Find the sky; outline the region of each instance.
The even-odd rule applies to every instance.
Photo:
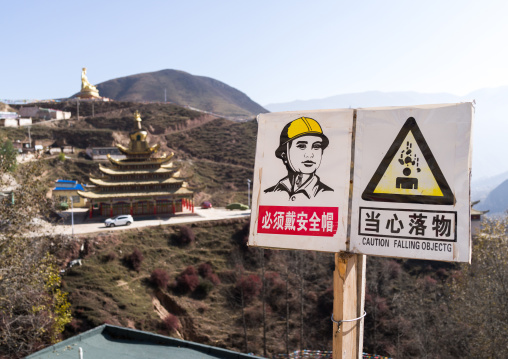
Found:
[[[508,2],[483,0],[371,1],[230,0],[100,1],[2,1],[2,55],[0,59],[0,99],[46,99],[68,97],[80,90],[81,67],[87,67],[88,80],[93,84],[124,76],[167,69],[181,70],[196,75],[214,78],[239,90],[261,105],[329,97],[340,94],[369,91],[392,91],[445,92],[463,96],[474,90],[508,85],[508,47],[506,41],[508,33]]]

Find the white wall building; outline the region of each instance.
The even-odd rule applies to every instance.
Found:
[[[20,108],[19,112],[20,116],[27,116],[39,119],[47,120],[56,119],[58,120],[69,119],[71,118],[71,112],[67,112],[58,110],[51,109],[41,108],[34,106],[30,107],[24,107]]]

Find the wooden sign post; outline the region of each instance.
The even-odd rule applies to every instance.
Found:
[[[365,292],[365,275],[366,259],[365,255],[353,254],[342,252],[335,254],[334,287],[333,318],[333,358],[338,359],[361,358],[362,354],[363,340],[363,324]]]

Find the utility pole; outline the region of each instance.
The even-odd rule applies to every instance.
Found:
[[[70,198],[71,200],[71,219],[72,233],[72,237],[74,240],[74,224],[73,207],[73,199],[72,194]]]
[[[166,89],[165,87],[164,92],[164,102],[166,103],[167,102]]]
[[[29,144],[30,149],[32,147],[31,134],[30,132],[31,126],[27,126],[28,128]]]

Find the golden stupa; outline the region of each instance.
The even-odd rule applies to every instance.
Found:
[[[98,89],[89,82],[86,75],[86,68],[82,68],[81,81],[81,90],[77,97],[84,99],[89,99],[100,98]]]

